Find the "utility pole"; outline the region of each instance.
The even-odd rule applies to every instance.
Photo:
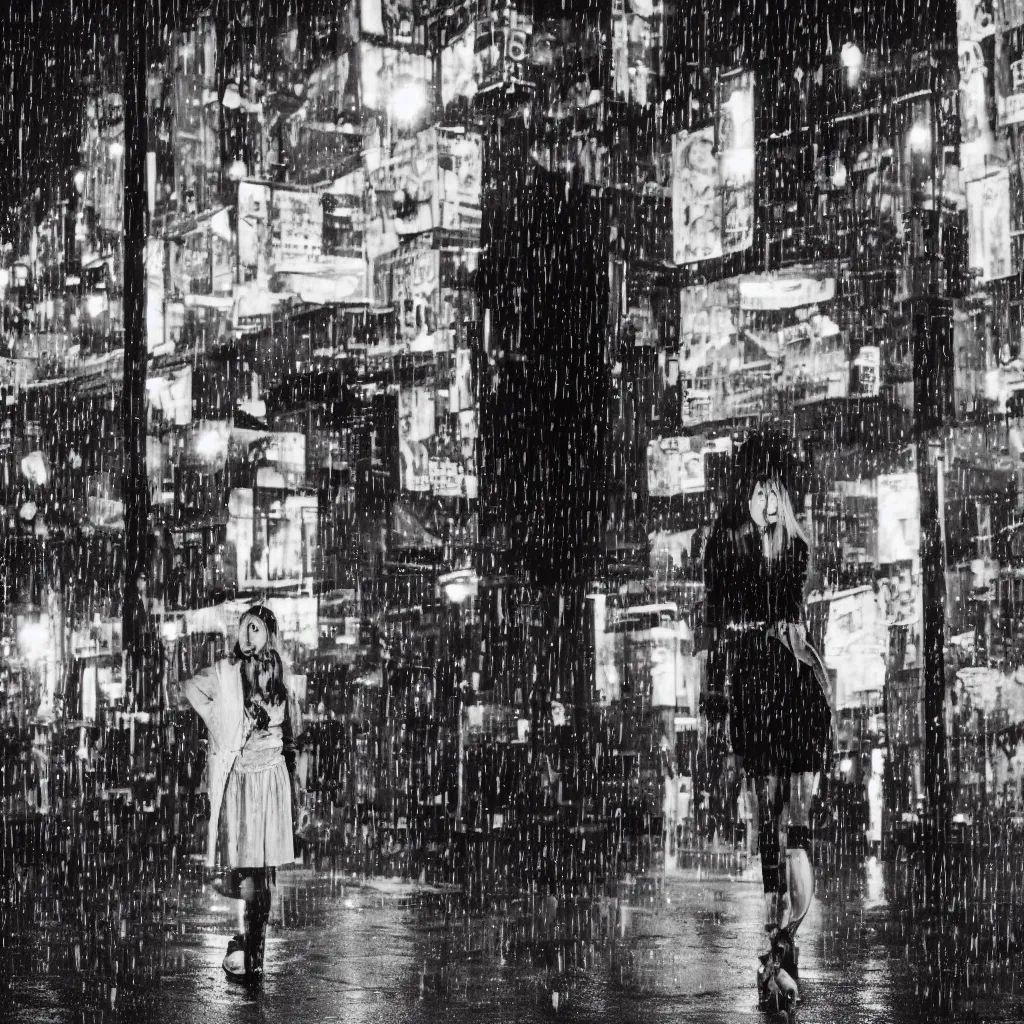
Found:
[[[916,155],[909,141],[912,190],[915,177],[924,197],[915,203],[914,215],[917,219],[912,251],[914,434],[919,495],[924,683],[924,762],[926,805],[924,825],[926,898],[929,906],[940,913],[946,905],[946,850],[949,821],[946,751],[944,650],[945,638],[945,582],[939,457],[942,452],[941,434],[951,424],[954,407],[953,378],[953,307],[947,295],[947,268],[943,259],[943,194],[942,190],[944,150],[939,105],[939,83],[934,75],[927,109],[918,111],[917,117],[927,117],[930,133],[929,145]],[[927,158],[931,163],[925,173],[915,173],[914,160]]]
[[[123,576],[122,615],[126,694],[129,707],[137,706],[143,663],[139,582],[146,573],[148,561],[148,489],[146,467],[146,288],[145,255],[147,237],[148,199],[146,176],[147,148],[147,4],[128,2],[121,5],[119,35],[124,62],[123,247],[123,314],[124,318],[123,375],[121,405],[124,460],[123,488],[125,540]]]

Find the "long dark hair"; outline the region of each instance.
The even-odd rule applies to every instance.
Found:
[[[756,531],[750,519],[749,502],[758,484],[774,484],[778,490],[779,506],[779,522],[770,531],[769,557],[773,560],[779,557],[792,545],[794,538],[799,538],[809,546],[808,538],[796,517],[792,502],[803,486],[806,469],[795,450],[792,439],[787,435],[775,430],[759,430],[749,435],[736,454],[733,463],[728,496],[715,525],[715,529],[726,530],[734,540],[751,544]]]
[[[253,689],[258,686],[268,703],[274,705],[287,701],[287,691],[284,681],[283,661],[275,646],[278,635],[278,624],[275,614],[265,605],[256,605],[245,610],[239,618],[239,624],[247,616],[253,616],[263,621],[268,633],[268,642],[263,651],[248,659],[243,653],[237,640],[231,655],[231,662],[241,664],[244,696],[247,702],[251,699]]]

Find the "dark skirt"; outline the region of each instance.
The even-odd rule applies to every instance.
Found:
[[[730,687],[730,729],[733,753],[743,759],[743,766],[748,775],[759,776],[828,771],[831,767],[833,748],[832,716],[829,704],[812,669],[798,661],[783,644],[759,629],[727,636],[718,653]]]

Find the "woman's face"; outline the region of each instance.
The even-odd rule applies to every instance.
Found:
[[[777,524],[779,517],[779,487],[777,482],[772,480],[758,482],[749,500],[749,508],[751,519],[759,528],[764,529]]]
[[[238,641],[239,648],[243,656],[251,657],[262,652],[266,647],[269,641],[269,635],[266,624],[258,616],[251,614],[244,614],[239,622]]]

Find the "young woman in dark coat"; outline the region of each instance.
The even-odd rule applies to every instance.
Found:
[[[821,772],[829,769],[832,751],[832,721],[827,674],[819,656],[807,642],[803,614],[803,593],[809,562],[809,544],[791,504],[798,466],[785,436],[768,432],[752,434],[737,453],[729,497],[711,532],[704,554],[707,619],[711,637],[710,678],[727,691],[728,700],[716,704],[728,709],[730,734],[737,765],[755,785],[758,799],[759,839],[770,951],[762,957],[757,981],[763,1006],[791,1010],[798,994],[794,932],[806,914],[813,896],[813,872],[810,860],[810,806]],[[788,808],[787,842],[783,851],[781,834]]]

